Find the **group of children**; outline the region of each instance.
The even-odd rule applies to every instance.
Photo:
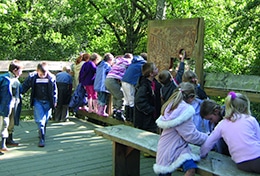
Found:
[[[218,105],[215,101],[208,99],[207,95],[201,88],[199,84],[195,73],[191,71],[184,71],[184,65],[185,53],[180,55],[180,61],[179,68],[175,77],[167,70],[159,71],[155,64],[147,61],[145,56],[134,56],[128,52],[122,56],[115,57],[110,53],[105,53],[103,60],[96,52],[91,55],[87,54],[82,54],[89,59],[82,63],[78,74],[79,82],[84,88],[87,93],[88,103],[88,111],[106,117],[108,116],[106,109],[108,101],[108,95],[111,94],[113,98],[113,117],[119,120],[125,120],[133,122],[134,127],[160,134],[157,151],[156,162],[153,168],[155,173],[161,176],[170,175],[178,168],[182,168],[186,176],[195,174],[195,169],[197,168],[196,161],[207,156],[207,153],[212,150],[223,154],[230,155],[232,159],[237,165],[239,169],[250,172],[260,173],[260,129],[259,124],[255,118],[251,115],[250,108],[250,102],[246,96],[235,92],[231,92],[227,95],[224,106]],[[29,75],[21,85],[18,79],[22,72],[22,67],[16,59],[10,64],[8,73],[0,75],[1,90],[0,97],[0,124],[2,135],[1,151],[7,150],[6,144],[13,145],[19,145],[13,141],[13,125],[19,123],[19,114],[21,110],[21,95],[31,89],[31,96],[30,98],[31,106],[34,106],[34,118],[38,128],[39,134],[39,147],[45,147],[45,142],[46,126],[48,122],[52,109],[56,107],[58,102],[56,77],[48,71],[46,62],[39,63],[35,72],[29,74]],[[200,156],[193,154],[188,144],[190,143],[201,146]],[[64,80],[65,74],[59,79]],[[158,82],[156,78],[158,74]]]
[[[165,70],[158,73],[158,69],[154,63],[147,62],[140,56],[125,56],[118,58],[118,62],[113,65],[107,75],[105,81],[105,86],[112,95],[113,99],[114,117],[120,120],[124,120],[122,108],[125,104],[126,119],[133,122],[135,127],[160,134],[157,153],[156,162],[153,167],[155,172],[159,175],[170,175],[175,170],[181,166],[186,175],[195,175],[196,163],[200,158],[206,157],[207,153],[212,150],[230,156],[239,169],[250,172],[260,173],[259,169],[260,159],[260,129],[259,124],[255,118],[251,116],[250,107],[250,103],[246,96],[240,93],[230,92],[226,98],[225,105],[222,107],[214,101],[209,99],[199,84],[196,74],[190,70],[184,71],[184,63],[185,53],[180,58],[179,68],[175,77],[173,78],[170,72]],[[193,154],[187,143],[191,143],[201,146],[201,156]],[[159,81],[155,78],[158,74]],[[247,149],[251,146],[252,150]]]
[[[113,98],[113,117],[119,120],[125,120],[133,122],[134,126],[138,128],[156,133],[160,133],[157,152],[156,161],[153,168],[156,174],[161,176],[170,175],[178,168],[182,168],[186,175],[195,175],[196,163],[200,158],[206,157],[208,152],[212,150],[230,156],[239,169],[250,172],[260,173],[259,167],[260,161],[260,129],[259,124],[255,118],[251,116],[250,107],[250,103],[246,96],[240,93],[230,92],[226,98],[225,105],[222,107],[214,101],[209,99],[199,84],[196,74],[190,70],[186,71],[184,61],[185,57],[185,53],[180,55],[180,63],[174,78],[169,70],[164,70],[159,73],[158,69],[154,63],[148,62],[140,56],[134,56],[128,53],[123,56],[111,58],[115,60],[109,69],[99,68],[105,60],[106,56],[102,62],[97,66],[96,73],[102,72],[102,79],[94,79],[94,85],[98,83],[102,85],[103,89],[94,88],[98,93],[98,101],[99,107],[107,105],[107,96],[110,92]],[[189,147],[188,143],[190,143],[201,146],[201,156],[194,155]],[[98,107],[99,114],[106,117],[109,115],[103,111],[106,108],[101,108],[101,114]],[[88,94],[92,94],[87,89]],[[103,96],[101,92],[106,92]],[[158,82],[156,77],[158,74]]]
[[[197,98],[193,95],[206,97],[205,95],[198,85],[194,87],[191,83],[183,81],[175,90],[171,96],[162,106],[161,116],[156,121],[157,126],[162,129],[162,132],[159,139],[156,160],[153,168],[156,174],[163,176],[170,176],[177,168],[181,168],[185,172],[185,176],[190,176],[195,175],[195,170],[197,166],[195,162],[206,157],[208,152],[212,150],[226,155],[230,155],[232,160],[236,163],[238,169],[248,172],[260,173],[260,127],[255,117],[252,116],[250,110],[250,102],[246,96],[242,94],[234,92],[230,92],[225,99],[225,105],[222,107],[213,100],[205,99],[198,103],[197,109],[201,118],[199,119],[196,115],[197,111],[194,107],[194,103]],[[201,146],[200,152],[200,156],[193,154],[188,144],[190,143]],[[204,129],[200,127],[205,127]]]

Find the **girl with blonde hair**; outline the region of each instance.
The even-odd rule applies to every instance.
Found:
[[[191,176],[195,175],[195,170],[197,167],[195,161],[197,161],[201,158],[199,156],[192,153],[191,149],[188,144],[190,143],[198,145],[202,145],[206,141],[207,135],[197,130],[193,122],[192,117],[195,112],[194,108],[190,104],[195,97],[195,92],[193,84],[186,82],[182,82],[179,86],[164,105],[162,106],[161,115],[156,122],[158,126],[163,129],[162,133],[159,139],[156,158],[156,163],[153,168],[156,174],[160,176],[170,176],[177,168],[182,167],[183,171],[185,172],[185,176]]]
[[[256,119],[251,115],[250,106],[250,102],[246,96],[240,93],[230,92],[227,96],[225,100],[225,114],[224,119],[220,122],[218,124],[213,131],[201,148],[201,154],[200,154],[202,158],[206,157],[208,152],[209,152],[217,141],[222,137],[228,146],[229,151],[232,159],[236,164],[239,169],[248,172],[260,173],[260,129],[259,124]]]

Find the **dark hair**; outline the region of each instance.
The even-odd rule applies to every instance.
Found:
[[[170,82],[172,77],[170,72],[168,70],[164,70],[159,74],[158,79],[159,77],[159,82],[164,85],[165,85]]]
[[[10,63],[8,71],[12,72],[16,70],[20,70],[18,69],[22,68],[22,66],[20,62],[21,61],[19,61],[15,59],[16,60],[14,60]]]
[[[47,67],[47,63],[46,62],[42,62],[37,65],[37,70],[43,72],[41,73],[46,73],[48,71]]]
[[[201,105],[200,108],[200,116],[203,118],[208,115],[211,114],[213,114],[216,109],[217,109],[221,110],[221,106],[218,104],[213,100],[204,100]]]
[[[150,72],[151,74],[155,68],[155,64],[151,62],[147,62],[149,63],[145,63],[142,67],[142,75],[145,77],[149,77],[150,76]]]
[[[196,84],[196,79],[198,78],[195,72],[191,71],[192,70],[188,70],[184,72],[182,79],[183,82],[189,82],[195,84]]]
[[[128,58],[129,59],[133,58],[133,54],[129,53],[125,53],[124,56],[124,58]]]
[[[110,53],[106,53],[104,56],[104,59],[103,60],[107,62],[107,61],[112,60],[114,60],[114,56]]]

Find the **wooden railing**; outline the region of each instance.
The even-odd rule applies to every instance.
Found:
[[[251,102],[260,103],[260,76],[246,75],[235,75],[228,73],[207,73],[205,74],[204,85],[204,89],[209,97],[212,96],[222,97],[226,97],[226,96],[229,91],[234,91],[243,93],[247,95]],[[71,62],[61,61],[45,61],[47,62],[49,66],[49,70],[54,73],[61,71],[64,66],[67,66],[72,64]],[[22,77],[27,77],[29,72],[36,70],[37,64],[43,61],[21,61],[24,67],[24,69]],[[0,73],[6,72],[11,61],[0,61]],[[32,114],[31,110],[23,110],[23,114],[27,115],[31,113]],[[94,118],[94,115],[89,114],[89,116],[93,116]],[[108,112],[112,112],[111,108]]]

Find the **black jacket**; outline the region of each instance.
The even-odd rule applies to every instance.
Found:
[[[36,80],[38,77],[38,76],[37,72],[31,72],[33,73],[29,73],[29,75],[25,80],[22,85],[22,94],[23,94],[29,90],[31,88],[30,105],[33,106],[34,102],[35,94],[36,94],[35,90]],[[55,75],[48,73],[47,75],[48,81],[49,79],[48,86],[48,99],[50,103],[51,108],[54,108],[56,103],[57,103],[57,98],[58,94],[57,90],[56,79]]]
[[[160,113],[161,106],[160,95],[160,90],[161,86],[159,82],[155,79],[154,80],[155,85],[155,89],[153,92],[152,87],[152,82],[146,78],[142,76],[141,76],[138,81],[136,88],[135,100],[134,121],[134,126],[141,129],[153,132],[157,132],[157,126],[155,122],[158,117],[159,117]]]

